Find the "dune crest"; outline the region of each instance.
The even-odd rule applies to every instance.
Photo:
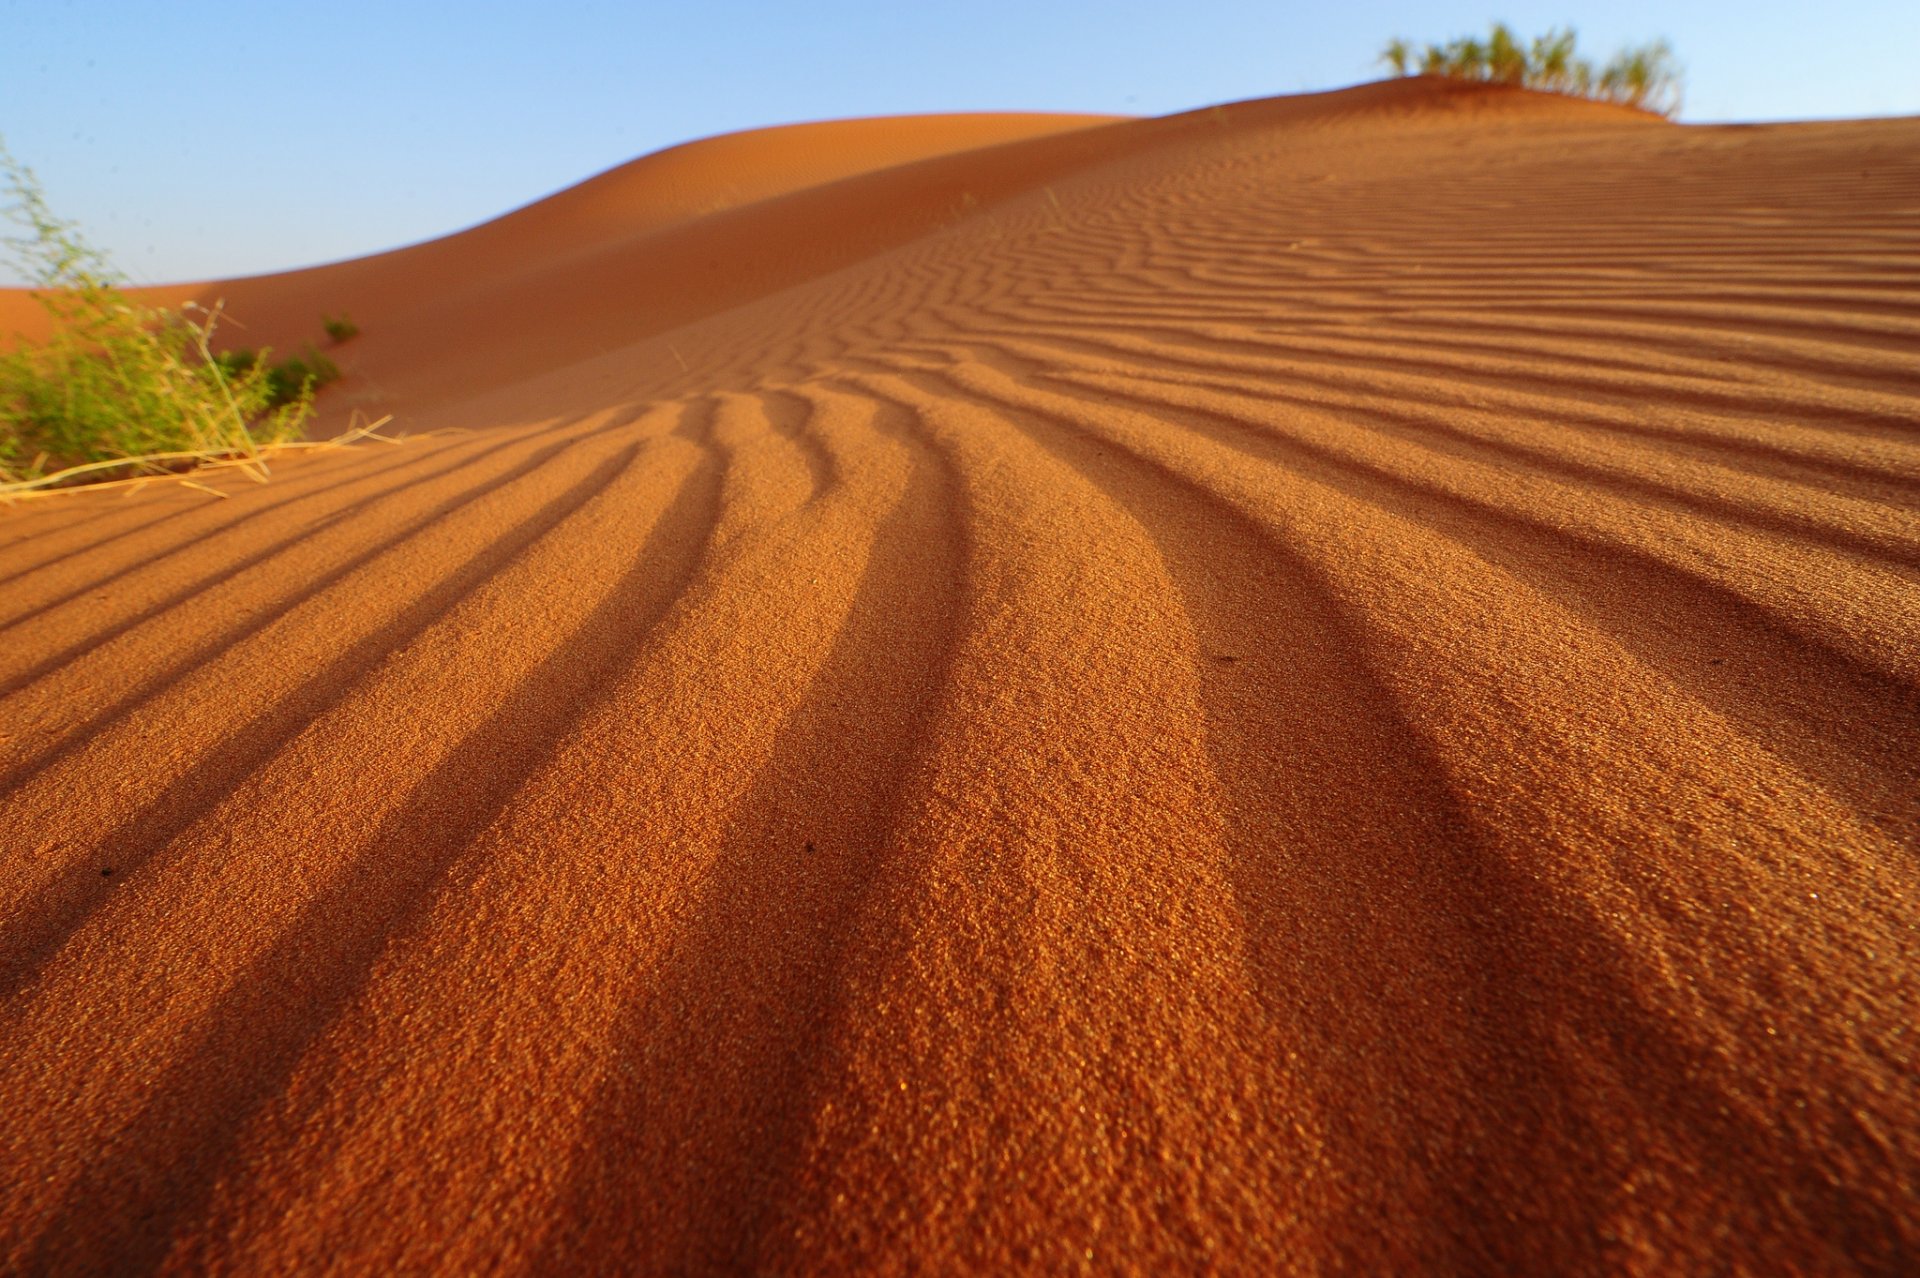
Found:
[[[364,326],[335,406],[383,406],[424,434],[404,447],[300,458],[222,501],[170,486],[0,512],[0,1108],[0,1270],[600,1272],[1898,1272],[1920,1249],[1919,939],[1920,704],[1920,120],[1709,128],[1515,90],[1411,80],[1137,121],[875,121],[705,143],[737,204],[702,212],[700,151],[667,152],[445,241],[353,263],[219,286],[263,331],[345,305]]]

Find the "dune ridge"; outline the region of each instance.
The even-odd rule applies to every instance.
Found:
[[[1140,121],[809,126],[826,157],[795,165],[778,136],[653,158],[600,179],[588,235],[563,204],[334,270],[367,290],[340,404],[379,405],[423,433],[403,447],[300,457],[223,501],[167,486],[0,511],[0,1167],[0,1267],[9,1271],[1902,1272],[1920,1252],[1920,944],[1913,926],[1920,821],[1920,120],[1704,128],[1522,91],[1411,80]],[[250,325],[306,324],[316,272],[221,285]],[[755,197],[709,213],[701,182]]]

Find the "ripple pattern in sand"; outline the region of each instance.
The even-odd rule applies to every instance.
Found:
[[[1920,1253],[1920,938],[1920,128],[1913,121],[1687,130],[1590,112],[1264,109],[1259,105],[1014,148],[899,171],[929,202],[974,171],[982,184],[904,244],[612,351],[597,334],[513,393],[547,404],[537,421],[477,398],[463,432],[306,460],[224,502],[164,488],[0,516],[0,1267],[10,1272],[1902,1272]]]

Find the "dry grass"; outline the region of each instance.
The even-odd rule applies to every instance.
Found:
[[[392,417],[386,415],[376,420],[356,425],[336,438],[324,440],[286,440],[266,445],[254,445],[244,452],[213,450],[182,450],[89,462],[25,480],[0,483],[0,502],[7,502],[112,488],[136,490],[152,483],[172,481],[224,498],[226,494],[198,482],[212,474],[234,471],[260,483],[270,477],[269,459],[282,453],[338,449],[367,439],[397,445],[405,438],[381,433]],[[126,467],[138,467],[146,473],[115,479],[94,479],[89,477]]]

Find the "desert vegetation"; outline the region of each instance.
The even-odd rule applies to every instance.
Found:
[[[332,360],[309,344],[301,353],[281,360],[271,360],[271,352],[259,352],[246,348],[225,349],[214,357],[221,371],[230,379],[238,379],[264,368],[267,394],[266,407],[276,409],[293,404],[339,378],[339,368]]]
[[[263,474],[262,455],[298,438],[310,416],[315,389],[340,375],[332,361],[312,350],[276,363],[267,351],[213,349],[223,308],[189,302],[175,310],[151,305],[131,295],[106,256],[86,243],[74,225],[53,215],[31,170],[0,149],[9,202],[5,212],[25,233],[7,240],[11,263],[28,281],[49,319],[48,337],[37,344],[16,338],[0,349],[0,496],[85,481],[237,463]]]
[[[1624,48],[1599,67],[1578,54],[1574,29],[1559,27],[1531,40],[1522,40],[1507,24],[1495,22],[1486,37],[1459,37],[1442,44],[1417,45],[1398,36],[1385,44],[1379,60],[1398,76],[1429,75],[1512,85],[1620,103],[1671,117],[1681,102],[1681,72],[1670,46],[1663,39]]]
[[[332,344],[341,344],[358,335],[361,329],[347,314],[343,313],[337,316],[322,316],[322,326]]]

